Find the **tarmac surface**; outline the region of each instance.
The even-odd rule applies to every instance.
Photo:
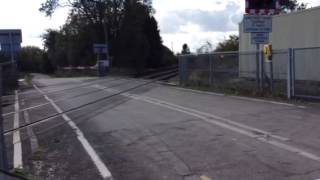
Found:
[[[53,78],[35,74],[34,81],[35,86],[18,93],[20,110],[29,109],[19,113],[19,126],[36,123],[19,130],[21,139],[22,168],[35,179],[75,179],[79,180],[98,179],[133,180],[269,180],[316,180],[320,178],[320,108],[312,104],[298,105],[271,101],[201,92],[153,83],[147,80],[110,77],[101,79],[85,78]],[[14,158],[19,151],[14,150],[12,133],[8,131],[6,138],[10,166],[14,168],[17,163]],[[5,130],[13,129],[14,114],[10,114],[14,109],[11,105],[3,109],[5,125]]]

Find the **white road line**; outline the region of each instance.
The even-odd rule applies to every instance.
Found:
[[[38,140],[31,126],[30,128],[28,125],[27,130],[28,136],[30,140],[31,150],[32,153],[35,153],[38,149],[39,147]],[[27,110],[23,112],[24,118],[26,124],[30,124],[31,123],[28,111]],[[24,101],[22,101],[21,104],[24,105]]]
[[[13,132],[13,143],[14,147],[13,158],[13,167],[16,169],[21,169],[23,168],[22,153],[22,147],[21,143],[20,130],[18,129]],[[20,115],[19,110],[19,102],[18,91],[15,91],[15,103],[14,108],[15,110],[13,127],[15,128],[19,128],[20,125],[19,124],[20,119],[19,116]]]
[[[277,139],[283,141],[289,141],[290,139],[285,137],[279,136],[269,132],[253,127],[237,122],[233,121],[229,119],[224,118],[213,114],[207,113],[193,109],[178,105],[174,104],[168,102],[153,98],[144,96],[139,96],[152,101],[159,102],[163,104],[165,104],[176,107],[180,109],[184,109],[184,110],[198,114],[211,118],[222,121],[225,123],[244,129],[251,131],[253,133],[260,134]],[[96,85],[95,87],[102,89],[106,91],[113,92],[119,92],[118,90],[114,89],[105,89],[104,86]],[[126,93],[122,94],[128,96],[135,96],[137,95]]]
[[[111,173],[101,159],[93,148],[85,137],[83,133],[79,128],[66,114],[62,114],[63,119],[65,120],[74,131],[76,134],[78,139],[86,151],[97,168],[100,174],[104,180],[112,180],[112,176]],[[57,111],[59,113],[63,113],[63,111],[57,106],[53,100],[48,97],[45,93],[34,84],[33,83],[34,88],[42,94],[51,104]]]
[[[179,90],[192,92],[194,93],[210,95],[219,96],[231,97],[231,98],[243,100],[250,101],[266,103],[278,105],[288,106],[291,107],[295,107],[299,108],[304,109],[307,107],[305,106],[301,106],[293,104],[280,102],[270,100],[266,100],[262,99],[254,98],[239,96],[230,95],[219,93],[209,92],[197,90],[184,88],[176,87],[170,87]]]
[[[167,108],[173,110],[187,114],[198,118],[203,120],[207,122],[218,126],[224,128],[241,134],[255,139],[262,142],[272,145],[275,147],[291,152],[303,157],[316,161],[320,162],[320,156],[307,152],[305,150],[289,145],[283,143],[275,139],[281,139],[285,140],[286,138],[278,136],[262,136],[255,133],[251,131],[248,131],[245,127],[238,127],[234,125],[236,124],[230,124],[225,122],[221,122],[221,118],[217,116],[213,115],[213,117],[210,117],[208,113],[201,112],[196,110],[181,106],[175,104],[149,97],[138,95],[127,93],[123,93],[122,95],[138,100],[146,102]],[[114,89],[110,89],[112,90],[105,90],[108,91],[118,91]],[[214,118],[217,117],[218,119]]]

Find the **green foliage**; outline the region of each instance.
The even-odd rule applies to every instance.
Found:
[[[174,57],[168,57],[174,53],[170,53],[163,47],[157,22],[153,16],[154,12],[151,0],[115,0],[93,1],[83,0],[79,1],[75,0],[69,2],[72,7],[68,20],[62,28],[58,30],[47,30],[43,37],[45,49],[47,53],[49,62],[55,67],[74,66],[91,66],[96,64],[96,57],[93,53],[92,47],[94,43],[103,43],[107,40],[109,48],[109,55],[112,56],[112,65],[118,68],[134,68],[138,74],[148,68],[155,68],[165,66],[169,59],[174,59]],[[47,5],[51,0],[47,0],[43,5],[41,11],[51,14],[58,5],[52,6]],[[167,57],[163,58],[164,50]],[[54,4],[60,2],[57,0]]]
[[[27,46],[22,48],[19,54],[18,61],[18,67],[20,71],[25,72],[35,72],[48,73],[52,73],[53,71],[53,67],[49,60],[47,59],[47,55],[45,51],[40,49],[40,48],[32,46]]]
[[[228,39],[227,39],[222,42],[218,43],[218,44],[215,50],[216,52],[231,51],[238,51],[239,49],[239,36],[235,35],[230,35]]]
[[[190,50],[189,46],[187,44],[183,44],[181,54],[190,54],[191,53]]]
[[[10,57],[6,56],[5,54],[0,51],[0,63],[10,61]]]
[[[59,8],[59,0],[47,0],[46,2],[42,3],[40,9],[39,7],[39,11],[45,12],[46,14],[46,16],[52,16],[53,13],[58,6]]]
[[[298,1],[296,0],[282,0],[280,1],[281,9],[282,13],[288,13],[296,11],[303,10],[307,8],[307,3],[298,3]]]
[[[178,57],[174,55],[174,54],[168,47],[164,46],[162,48],[162,63],[166,66],[175,65],[173,64],[178,64]]]
[[[138,74],[143,72],[145,68],[149,67],[154,68],[159,67],[165,65],[162,60],[163,51],[162,46],[162,42],[159,31],[157,22],[154,17],[153,17],[149,7],[139,1],[128,0],[125,2],[124,15],[122,23],[120,27],[120,31],[117,46],[117,52],[115,56],[115,60],[114,64],[117,66],[134,67]]]

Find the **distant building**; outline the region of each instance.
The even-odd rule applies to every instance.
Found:
[[[282,14],[273,16],[273,31],[270,35],[270,42],[273,46],[274,49],[300,48],[315,47],[320,47],[320,6],[317,7],[290,13],[288,14]],[[256,46],[251,44],[251,37],[249,33],[244,33],[242,23],[241,23],[239,27],[239,51],[250,51],[255,50]]]
[[[22,31],[19,29],[5,29],[1,30],[0,28],[0,53],[4,54],[5,56],[12,57],[14,60],[17,55],[17,53],[21,50],[22,36]]]

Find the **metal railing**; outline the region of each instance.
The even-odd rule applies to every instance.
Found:
[[[12,175],[7,171],[9,170],[7,156],[5,141],[3,132],[4,130],[3,124],[2,109],[4,103],[3,102],[2,96],[5,95],[12,94],[12,91],[17,88],[17,81],[18,75],[16,63],[15,63],[11,61],[9,62],[4,62],[0,63],[0,114],[1,112],[0,121],[0,179],[9,180],[18,179],[22,179],[17,176]]]

